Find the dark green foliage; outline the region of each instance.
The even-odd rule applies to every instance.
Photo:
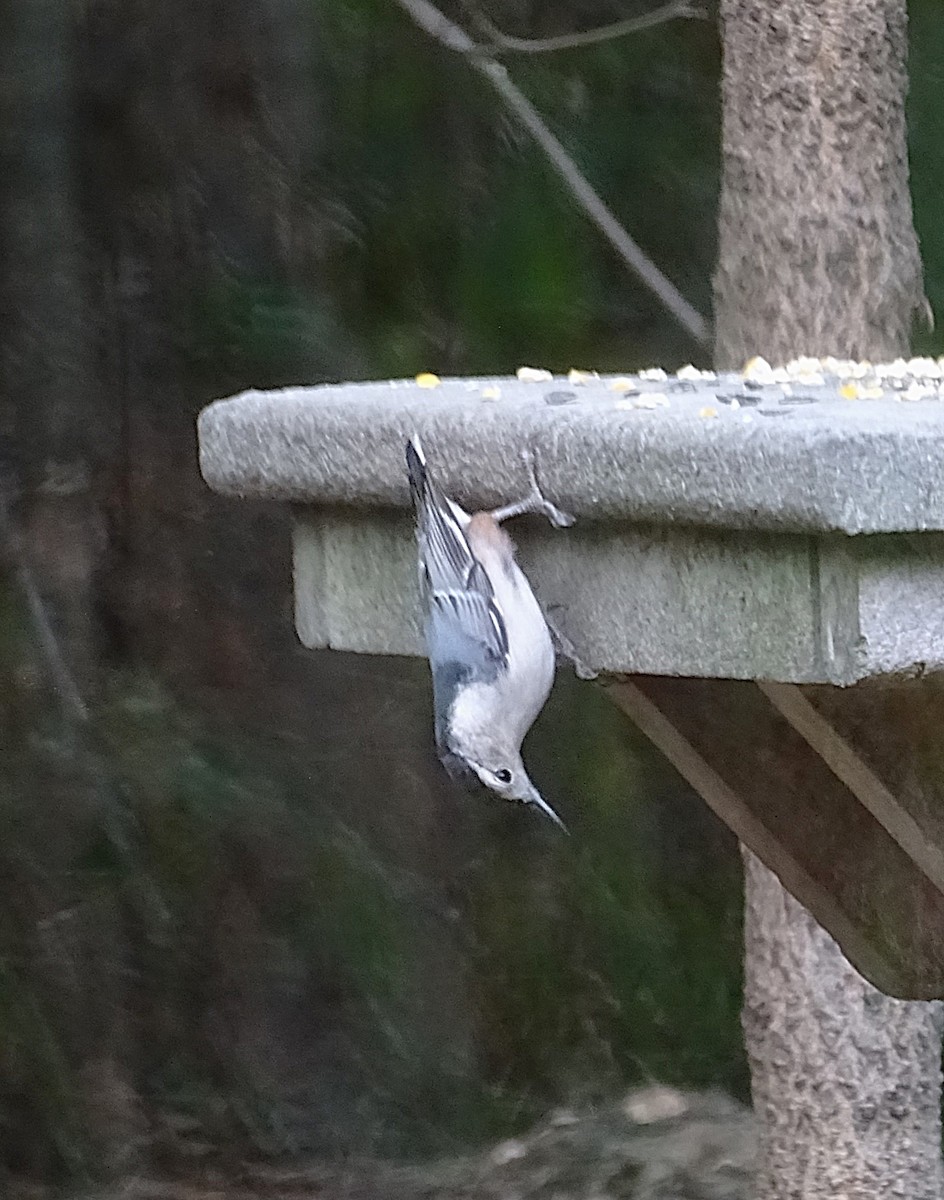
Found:
[[[75,71],[102,92],[67,135],[80,173],[88,339],[108,371],[88,389],[105,397],[99,488],[127,542],[122,560],[101,565],[132,614],[116,641],[133,662],[172,642],[176,673],[212,668],[255,712],[238,722],[221,692],[166,690],[150,674],[110,675],[88,732],[64,729],[19,598],[5,582],[0,605],[0,1174],[112,1175],[146,1161],[172,1167],[206,1153],[435,1152],[515,1129],[552,1103],[599,1097],[646,1078],[746,1091],[740,1036],[740,876],[735,846],[694,797],[593,689],[563,682],[528,745],[537,782],[574,828],[570,840],[518,811],[458,799],[423,760],[427,677],[415,663],[366,682],[351,669],[353,702],[325,689],[320,704],[349,705],[344,742],[314,721],[304,727],[305,755],[270,730],[264,684],[299,708],[313,677],[292,672],[292,630],[259,579],[276,571],[269,524],[250,532],[239,505],[216,502],[211,529],[194,465],[192,417],[203,400],[240,389],[355,377],[511,370],[521,364],[618,369],[706,360],[630,275],[576,209],[545,162],[466,63],[430,42],[390,0],[316,0],[284,18],[295,60],[245,69],[210,112],[201,72],[242,63],[238,28],[189,27],[190,8],[142,8],[131,28],[116,6],[102,6],[92,44],[110,72]],[[704,313],[710,309],[719,149],[718,44],[713,21],[684,21],[591,49],[508,63],[513,76],[641,247]],[[937,0],[914,0],[911,113],[915,209],[933,307],[944,312],[940,106],[944,29]],[[613,4],[525,6],[495,1],[488,10],[512,32],[539,35],[614,18]],[[177,397],[186,441],[164,417]],[[293,122],[278,108],[279,95],[309,115]],[[239,200],[224,219],[207,196]],[[285,545],[278,580],[288,606]],[[920,343],[940,351],[940,330]]]
[[[563,692],[542,734],[551,745],[567,723],[574,752],[557,762],[559,788],[574,806],[577,836],[566,841],[517,810],[471,811],[487,828],[484,854],[469,859],[457,897],[464,915],[458,929],[437,916],[441,938],[458,939],[478,1048],[474,1056],[429,1054],[430,1041],[416,1004],[417,905],[436,905],[438,863],[399,864],[392,844],[318,803],[292,755],[213,734],[154,685],[129,679],[99,711],[79,759],[57,752],[54,729],[1,771],[0,866],[8,899],[0,918],[0,1109],[7,1169],[105,1175],[144,1158],[174,1164],[192,1140],[269,1155],[355,1148],[414,1154],[446,1150],[514,1128],[554,1101],[599,1097],[634,1080],[654,1078],[741,1087],[744,1075],[736,1037],[738,937],[734,854],[702,816],[650,759],[642,771],[619,718],[598,698]],[[40,774],[47,803],[23,807]],[[690,841],[680,854],[666,802]],[[715,847],[706,863],[698,826]],[[442,982],[427,975],[420,986],[441,989]]]
[[[944,228],[941,221],[942,198],[944,194],[944,156],[942,152],[942,118],[941,93],[944,77],[944,14],[937,0],[914,0],[909,6],[910,36],[910,86],[908,112],[912,192],[915,220],[925,272],[925,291],[934,315],[935,327],[929,329],[924,314],[916,314],[915,349],[921,353],[944,354]]]
[[[360,358],[352,339],[344,335],[330,309],[329,299],[305,294],[285,283],[267,283],[230,274],[223,274],[192,300],[185,324],[187,329],[186,352],[194,378],[216,392],[262,380],[269,386],[285,386],[303,379],[341,378],[351,375]]]
[[[340,118],[324,134],[321,165],[330,181],[332,204],[344,206],[332,276],[346,297],[345,317],[369,344],[369,371],[377,376],[409,374],[426,367],[448,373],[506,371],[530,360],[565,370],[573,364],[626,368],[658,360],[688,360],[700,353],[675,329],[576,208],[545,161],[466,63],[425,38],[395,6],[345,2],[320,5],[320,65],[329,73],[332,102]],[[591,49],[509,61],[511,72],[605,200],[659,265],[703,311],[708,312],[715,239],[713,211],[718,163],[717,43],[713,23],[690,20]],[[612,9],[601,5],[580,14],[585,26],[612,19]]]
[[[554,786],[553,797],[575,823],[575,838],[548,840],[545,862],[523,872],[520,859],[535,832],[509,822],[491,852],[480,886],[474,923],[482,977],[492,982],[486,994],[489,1022],[499,1031],[502,1060],[509,1063],[515,1085],[568,1095],[599,1096],[635,1079],[718,1086],[744,1094],[746,1077],[737,1018],[740,1001],[740,874],[733,840],[646,744],[627,730],[625,721],[600,694],[564,679],[560,680],[549,710],[531,738],[532,754]]]

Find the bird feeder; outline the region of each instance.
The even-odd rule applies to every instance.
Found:
[[[206,483],[223,494],[284,501],[293,514],[295,619],[303,645],[372,654],[423,655],[413,527],[402,452],[409,434],[419,433],[444,488],[469,507],[494,508],[529,488],[522,450],[530,451],[544,494],[578,518],[569,531],[524,521],[514,530],[522,566],[576,657],[723,820],[830,932],[856,967],[883,991],[907,998],[944,997],[944,646],[944,372],[931,359],[877,366],[805,360],[776,371],[757,361],[743,374],[650,371],[627,377],[520,371],[518,378],[395,381],[245,393],[210,405],[199,418],[200,463]]]

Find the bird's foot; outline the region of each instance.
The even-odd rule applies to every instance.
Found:
[[[491,515],[496,522],[501,522],[515,516],[533,513],[544,515],[555,528],[566,528],[575,524],[575,517],[554,505],[544,496],[537,478],[533,451],[526,450],[522,453],[527,469],[531,486],[529,494],[521,500],[491,511]]]

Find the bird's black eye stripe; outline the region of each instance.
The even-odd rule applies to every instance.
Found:
[[[495,778],[500,782],[504,784],[510,783],[512,779],[512,772],[507,768],[502,768],[495,772]]]

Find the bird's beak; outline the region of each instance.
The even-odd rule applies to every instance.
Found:
[[[566,825],[547,802],[543,799],[538,791],[532,785],[527,803],[532,804],[539,809],[565,833],[569,835],[569,831]]]

